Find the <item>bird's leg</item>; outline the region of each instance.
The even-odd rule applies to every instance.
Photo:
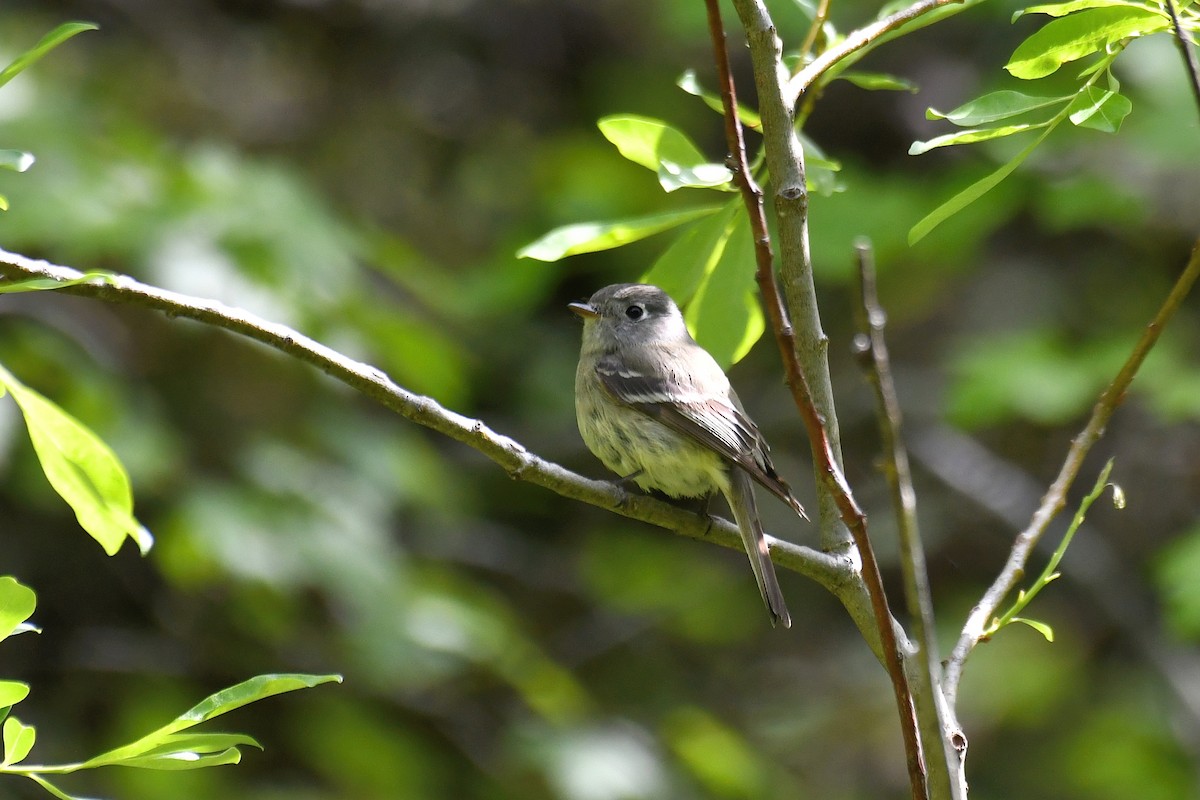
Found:
[[[706,527],[703,536],[707,537],[712,530],[714,519],[710,512],[712,496],[714,496],[710,494],[696,499],[696,513],[706,519]]]
[[[619,508],[626,508],[630,499],[629,489],[635,485],[636,479],[644,472],[640,469],[613,482],[620,492],[621,496],[618,502]]]

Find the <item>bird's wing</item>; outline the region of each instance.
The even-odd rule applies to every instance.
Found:
[[[719,392],[705,391],[686,376],[620,361],[614,355],[599,359],[596,372],[602,386],[617,400],[660,421],[665,425],[709,448],[735,464],[791,507],[802,517],[807,518],[803,508],[774,469],[766,442],[754,422],[739,408],[722,376]]]

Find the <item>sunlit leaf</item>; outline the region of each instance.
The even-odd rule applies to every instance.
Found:
[[[839,79],[845,80],[862,89],[877,91],[881,90],[888,91],[900,91],[915,93],[919,90],[916,84],[909,80],[885,73],[864,72],[856,71],[849,71],[838,75]]]
[[[1087,9],[1049,22],[1019,45],[1005,68],[1014,76],[1023,79],[1035,79],[1051,74],[1064,64],[1102,50],[1110,44],[1119,40],[1165,29],[1170,22],[1163,14],[1138,7],[1125,6]]]
[[[1120,485],[1114,483],[1110,484],[1112,491],[1112,501],[1115,508],[1122,511],[1126,506],[1126,496],[1123,489]]]
[[[704,278],[708,275],[723,251],[734,215],[741,209],[741,200],[733,200],[721,212],[693,223],[683,231],[642,277],[642,282],[656,284],[682,305],[687,304]]]
[[[61,289],[70,286],[92,282],[99,282],[114,284],[118,276],[112,273],[101,271],[89,271],[76,278],[60,280],[49,278],[32,278],[24,280],[10,281],[0,280],[0,294]]]
[[[29,685],[22,682],[7,680],[0,680],[0,708],[9,708],[27,697],[30,691]]]
[[[748,218],[743,214],[739,214],[719,259],[687,308],[685,318],[694,338],[725,368],[741,359],[761,336],[765,328],[761,310],[754,293],[754,278],[755,264],[752,239]]]
[[[213,753],[203,753],[192,751],[182,751],[131,758],[120,762],[120,766],[160,770],[190,770],[216,766],[241,763],[241,752],[235,746],[222,751]]]
[[[37,61],[61,43],[81,32],[98,29],[96,24],[84,22],[70,22],[60,25],[46,35],[32,48],[24,52],[0,72],[0,86],[4,85],[22,71]]]
[[[26,757],[34,745],[36,738],[36,731],[34,727],[25,725],[16,718],[9,716],[3,723],[4,753],[3,765],[6,766],[18,763]]]
[[[1012,617],[1010,621],[1022,623],[1034,629],[1044,636],[1047,641],[1052,643],[1054,640],[1054,632],[1051,626],[1041,621],[1020,617]]]
[[[980,129],[972,129],[944,135],[922,142],[914,142],[908,151],[909,155],[919,155],[939,147],[972,143],[1009,136],[1034,130],[1048,126],[1048,122],[1021,124]]]
[[[730,183],[732,175],[725,165],[710,163],[686,135],[661,120],[633,115],[615,115],[603,118],[597,123],[603,135],[616,146],[624,157],[657,173],[661,184],[667,192],[686,187],[721,187]]]
[[[1132,103],[1127,97],[1115,91],[1106,90],[1090,85],[1074,99],[1069,108],[1069,119],[1075,125],[1111,133],[1116,133],[1124,119],[1132,110]]]
[[[556,228],[518,251],[518,257],[529,258],[550,262],[560,260],[566,256],[614,248],[652,235],[716,212],[722,206],[708,206],[647,216],[602,222],[578,223]]]
[[[36,595],[33,590],[18,582],[15,578],[8,576],[0,577],[0,639],[4,639],[13,634],[17,627],[31,616],[36,607]]]
[[[705,89],[700,83],[694,70],[688,69],[681,75],[675,84],[686,92],[703,100],[705,104],[719,113],[724,114],[724,106],[721,97],[716,93]],[[761,126],[761,119],[755,111],[747,108],[739,103],[738,108],[738,116],[743,126],[758,130]]]
[[[965,104],[949,112],[941,112],[931,108],[927,109],[926,114],[927,119],[945,119],[961,127],[971,127],[1001,120],[1042,108],[1067,102],[1071,96],[1037,96],[1009,90],[988,93]]]
[[[1118,6],[1145,9],[1146,5],[1125,0],[1069,0],[1066,2],[1038,5],[1017,10],[1010,19],[1014,21],[1026,14],[1043,14],[1054,17],[1060,17],[1078,11],[1086,9]]]
[[[36,160],[33,154],[25,151],[6,149],[0,149],[0,168],[6,169],[18,172],[24,172],[30,168]]]
[[[134,518],[132,492],[128,476],[122,464],[109,447],[92,432],[58,406],[18,381],[6,370],[0,367],[0,382],[9,390],[23,413],[32,444],[48,481],[59,495],[72,507],[81,526],[111,555],[116,553],[127,536],[135,541],[144,554],[153,543],[152,535]]]
[[[96,756],[83,764],[84,768],[127,762],[134,758],[160,754],[171,749],[173,744],[180,741],[176,733],[266,697],[331,682],[341,682],[341,675],[268,674],[255,677],[213,694],[165,726],[129,744]],[[250,737],[239,737],[238,743],[254,744]],[[208,736],[196,735],[199,741],[219,741]],[[198,748],[193,739],[188,747],[194,750]]]
[[[937,226],[988,192],[1014,171],[1034,150],[1045,138],[1052,128],[1046,128],[1036,139],[1004,165],[961,191],[932,211],[910,229],[907,242],[912,245],[919,241]]]

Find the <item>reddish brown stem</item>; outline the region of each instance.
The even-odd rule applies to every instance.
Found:
[[[927,797],[926,778],[912,699],[881,576],[867,532],[866,519],[836,463],[824,423],[813,401],[809,387],[795,354],[795,334],[775,280],[773,257],[764,209],[763,193],[749,169],[741,123],[737,115],[736,89],[730,69],[724,29],[717,0],[705,0],[724,111],[727,143],[730,151],[729,165],[746,206],[755,245],[756,276],[763,302],[782,357],[786,380],[818,457],[821,482],[836,501],[842,520],[850,531],[862,561],[862,575],[871,603],[881,643],[882,656],[891,680],[901,722],[913,800],[923,800]]]

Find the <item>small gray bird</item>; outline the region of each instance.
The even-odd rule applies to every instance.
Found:
[[[584,319],[583,340],[575,387],[577,422],[585,445],[611,470],[646,490],[656,490],[675,498],[705,497],[720,490],[730,505],[773,625],[790,626],[791,622],[770,557],[756,505],[751,479],[759,482],[806,520],[805,511],[773,468],[765,440],[743,408],[728,379],[713,357],[692,339],[677,304],[659,287],[642,284],[617,284],[600,289],[585,303],[571,303],[569,308]]]

